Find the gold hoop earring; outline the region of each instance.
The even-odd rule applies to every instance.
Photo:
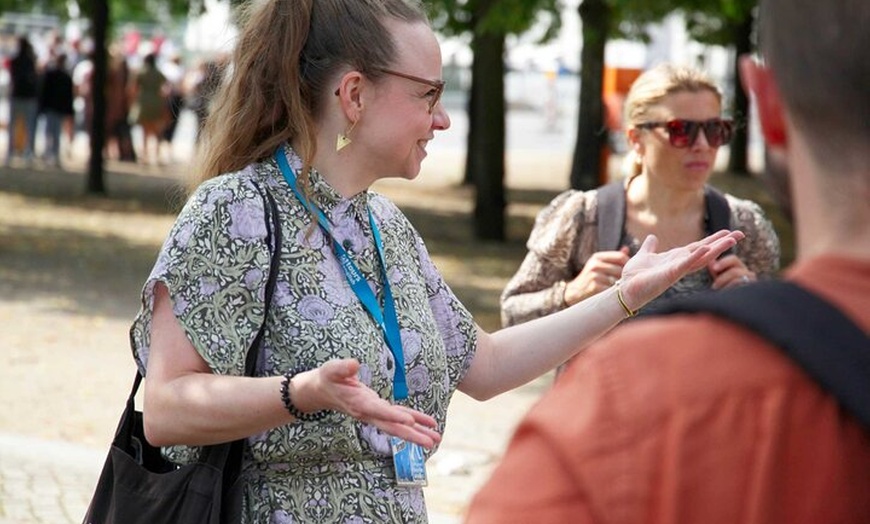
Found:
[[[346,132],[338,134],[336,144],[336,152],[340,151],[347,146],[353,141],[349,136],[351,132],[354,128],[357,122],[353,122]]]

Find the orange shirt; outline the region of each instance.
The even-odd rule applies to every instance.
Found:
[[[753,333],[706,314],[633,321],[587,349],[521,423],[501,462],[469,507],[467,523],[746,523],[870,523],[870,437],[820,388],[776,348]],[[870,333],[870,261],[822,257],[794,266],[787,276],[838,306],[866,332]]]

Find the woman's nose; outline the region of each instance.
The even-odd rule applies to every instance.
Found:
[[[440,131],[446,130],[450,127],[451,123],[450,118],[448,114],[441,101],[439,101],[436,105],[434,109],[433,116],[433,128]]]

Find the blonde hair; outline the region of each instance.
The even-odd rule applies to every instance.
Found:
[[[353,68],[377,79],[377,69],[388,67],[395,57],[395,44],[386,25],[388,17],[408,22],[429,22],[419,4],[406,0],[262,0],[245,4],[240,12],[242,27],[230,63],[226,67],[204,127],[202,139],[197,151],[196,170],[190,184],[194,188],[204,181],[224,173],[235,171],[271,155],[281,143],[293,141],[303,161],[303,172],[307,173],[316,148],[315,121],[335,87],[331,85],[342,69]],[[300,177],[300,184],[307,193],[307,177]]]
[[[636,79],[629,90],[624,103],[624,128],[628,130],[641,123],[648,122],[653,119],[652,114],[654,107],[660,104],[668,96],[675,93],[708,91],[714,94],[721,106],[722,94],[718,87],[708,75],[701,70],[687,66],[664,63],[647,70]],[[642,167],[633,149],[626,156],[624,168],[629,178],[639,175]]]

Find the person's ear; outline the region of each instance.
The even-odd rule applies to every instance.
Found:
[[[364,80],[363,74],[358,71],[347,71],[341,78],[338,87],[334,93],[338,99],[341,106],[349,120],[356,121],[359,113],[362,109],[362,87]]]
[[[627,141],[631,148],[635,153],[638,157],[642,157],[643,153],[643,145],[640,139],[640,132],[638,128],[634,127],[629,127],[626,131],[626,137]]]
[[[780,95],[774,79],[769,70],[749,55],[740,56],[739,64],[741,81],[745,91],[754,95],[759,116],[760,125],[766,142],[771,148],[784,148],[787,144],[787,136],[784,115]]]

